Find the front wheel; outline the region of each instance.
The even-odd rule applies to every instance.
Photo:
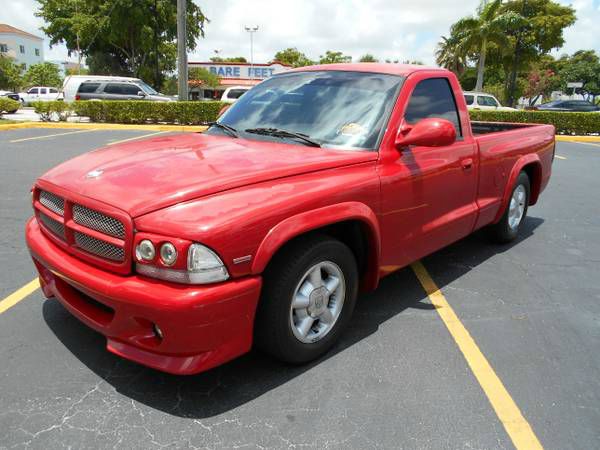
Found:
[[[512,241],[516,238],[518,234],[524,219],[527,213],[530,195],[530,181],[528,176],[525,172],[521,172],[518,177],[516,182],[513,188],[509,202],[503,215],[499,222],[488,227],[488,234],[493,240],[499,243],[507,243]]]
[[[324,236],[313,236],[296,241],[276,256],[265,273],[263,294],[258,307],[255,325],[255,342],[259,348],[281,360],[292,363],[303,363],[315,359],[332,347],[350,320],[356,299],[358,287],[358,274],[356,262],[352,251],[340,241]]]

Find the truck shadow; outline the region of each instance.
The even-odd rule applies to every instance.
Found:
[[[311,368],[324,363],[336,364],[331,358],[344,357],[340,353],[376,332],[383,323],[410,308],[430,311],[434,315],[434,309],[410,268],[406,268],[382,280],[377,291],[359,296],[352,323],[337,345],[328,353],[313,363],[301,366],[292,366],[280,363],[258,352],[252,352],[213,370],[194,376],[174,376],[146,368],[113,355],[105,350],[105,339],[70,315],[56,300],[46,301],[43,306],[44,320],[55,335],[81,362],[112,386],[121,394],[148,406],[178,417],[199,419],[216,416],[251,401],[297,377],[311,377]],[[457,279],[472,269],[495,255],[502,253],[530,237],[543,222],[540,218],[528,217],[524,223],[520,238],[511,244],[502,246],[490,244],[480,231],[428,257],[424,262],[443,269],[442,280],[435,278],[440,287]]]

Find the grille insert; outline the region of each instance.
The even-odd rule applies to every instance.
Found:
[[[92,209],[76,204],[73,207],[73,220],[77,223],[88,228],[116,237],[122,239],[125,237],[125,231],[123,223],[117,219],[111,217]]]
[[[64,216],[64,199],[52,193],[45,191],[40,191],[39,202],[51,211],[59,215]]]
[[[121,248],[83,233],[75,232],[74,235],[76,245],[81,249],[91,254],[115,261],[124,261],[124,250]]]
[[[64,225],[61,223],[51,218],[45,214],[39,211],[39,216],[40,220],[44,225],[48,229],[54,234],[64,240]]]

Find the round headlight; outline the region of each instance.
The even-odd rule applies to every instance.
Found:
[[[153,243],[149,240],[143,240],[136,246],[136,258],[139,260],[150,261],[154,259],[155,255],[155,249]]]
[[[160,256],[163,263],[168,266],[172,265],[176,262],[177,258],[177,251],[174,245],[169,242],[165,242],[161,247],[160,252]]]

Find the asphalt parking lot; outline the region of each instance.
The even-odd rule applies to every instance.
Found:
[[[491,246],[480,232],[426,258],[422,263],[449,304],[438,311],[410,267],[385,279],[377,291],[360,297],[350,329],[332,352],[310,366],[288,367],[254,352],[210,372],[190,377],[177,377],[147,369],[106,352],[104,338],[77,321],[55,300],[44,300],[39,288],[0,315],[0,448],[174,448],[322,448],[493,449],[514,448],[514,435],[509,435],[494,401],[503,401],[502,393],[482,388],[494,375],[500,380],[508,396],[545,449],[591,449],[600,447],[600,174],[600,144],[558,143],[553,177],[539,204],[531,208],[520,239],[510,246]],[[36,277],[24,241],[22,227],[31,213],[29,189],[36,177],[61,161],[109,143],[151,134],[147,131],[20,129],[0,133],[0,302]],[[492,374],[470,364],[473,354],[457,340],[456,326],[466,329],[492,369]],[[450,307],[460,320],[448,323],[441,318]]]

